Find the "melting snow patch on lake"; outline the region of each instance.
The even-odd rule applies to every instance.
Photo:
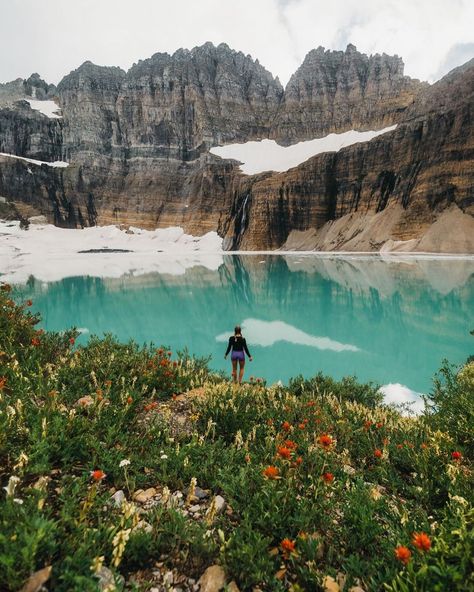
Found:
[[[325,137],[299,143],[289,146],[280,146],[273,140],[252,141],[241,144],[231,144],[224,146],[210,148],[211,153],[222,158],[233,159],[241,162],[240,169],[246,174],[255,174],[267,171],[283,172],[302,163],[311,157],[324,152],[336,152],[343,148],[359,142],[366,142],[380,135],[394,130],[398,126],[394,125],[380,130],[360,132],[353,130],[339,134],[332,133]]]
[[[410,414],[419,414],[424,410],[423,394],[412,390],[405,386],[399,383],[390,383],[380,387],[380,390],[384,396],[384,402],[388,404],[403,405],[409,406]]]
[[[26,99],[32,109],[38,111],[47,117],[53,119],[58,119],[63,117],[59,113],[61,110],[59,106],[52,100],[34,100]]]
[[[210,232],[199,238],[185,234],[183,229],[177,227],[150,231],[131,227],[128,232],[115,226],[93,227],[81,229],[64,229],[49,225],[31,225],[28,231],[20,229],[19,222],[0,221],[0,280],[12,283],[26,283],[30,275],[44,282],[58,281],[66,277],[87,276],[117,278],[126,274],[139,275],[152,272],[180,275],[193,266],[202,266],[216,271],[223,262],[222,239],[214,232]]]
[[[356,346],[339,342],[326,337],[314,336],[307,333],[282,321],[264,321],[256,319],[246,319],[241,324],[242,330],[249,342],[255,345],[266,347],[272,346],[279,341],[286,341],[294,344],[312,347],[322,350],[331,350],[336,352],[349,351],[356,352],[361,351]],[[227,334],[221,334],[216,337],[216,342],[226,342],[230,336]]]
[[[7,157],[23,161],[31,164],[38,165],[46,165],[50,167],[59,168],[64,168],[69,166],[69,163],[64,161],[58,161],[50,162],[33,159],[19,156],[7,153],[1,153],[0,151],[0,156]]]

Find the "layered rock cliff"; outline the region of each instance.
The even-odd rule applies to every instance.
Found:
[[[350,45],[345,52],[311,51],[286,88],[257,62],[223,45],[206,44],[190,51],[181,49],[172,55],[157,54],[125,71],[118,68],[100,67],[88,62],[64,78],[55,90],[37,77],[0,86],[0,152],[46,161],[67,160],[70,167],[61,169],[0,156],[0,195],[45,215],[55,224],[69,226],[116,223],[132,224],[150,228],[179,225],[194,235],[217,229],[228,248],[270,249],[287,246],[327,249],[379,249],[388,241],[419,240],[447,207],[457,207],[464,216],[471,213],[474,180],[472,176],[472,93],[474,68],[469,65],[432,87],[404,76],[401,58],[384,55],[366,57]],[[222,160],[207,152],[212,145],[272,137],[283,145],[350,129],[377,129],[398,122],[397,130],[368,143],[355,145],[339,152],[320,155],[283,174],[242,175],[234,161]],[[32,109],[25,99],[32,96],[57,100],[63,118],[53,120]],[[368,220],[382,215],[390,221],[385,224]],[[295,231],[309,233],[303,237],[295,238]]]

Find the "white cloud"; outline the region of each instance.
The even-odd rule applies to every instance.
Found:
[[[302,345],[316,348],[322,350],[329,350],[337,352],[348,351],[356,352],[361,351],[356,346],[339,342],[326,337],[313,336],[282,321],[264,321],[256,319],[246,319],[241,323],[242,331],[245,336],[253,345],[265,347],[269,347],[280,341],[284,341],[298,345]],[[216,336],[216,342],[226,342],[229,338],[229,334],[225,333]]]
[[[102,65],[117,65],[127,69],[133,62],[149,57],[157,51],[173,52],[180,47],[191,47],[210,41],[215,43],[226,42],[233,48],[250,54],[285,82],[300,64],[307,52],[319,45],[332,49],[344,49],[348,42],[354,43],[361,51],[395,53],[404,58],[407,74],[420,78],[434,80],[454,46],[461,44],[467,46],[474,42],[474,2],[470,0],[334,0],[242,0],[238,3],[230,0],[144,0],[61,0],[22,0],[22,2],[3,2],[0,26],[1,51],[6,58],[0,64],[0,81],[6,81],[38,71],[47,81],[56,83],[66,74],[87,59]]]

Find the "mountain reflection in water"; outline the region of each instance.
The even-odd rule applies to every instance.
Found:
[[[427,392],[443,358],[461,364],[474,351],[474,339],[468,332],[474,328],[474,259],[381,258],[356,256],[278,255],[260,255],[225,255],[217,271],[198,265],[179,275],[154,273],[116,278],[74,277],[51,283],[44,283],[31,278],[26,286],[17,287],[21,297],[34,299],[34,309],[43,315],[43,328],[60,330],[73,325],[83,329],[83,342],[92,334],[114,333],[123,341],[132,338],[139,342],[152,342],[180,350],[186,348],[197,356],[212,356],[211,367],[229,372],[229,364],[223,360],[226,341],[236,323],[243,323],[254,362],[247,364],[246,374],[264,377],[269,383],[301,374],[308,377],[321,371],[337,378],[353,374],[363,381],[372,380],[381,384],[402,384],[417,392]]]

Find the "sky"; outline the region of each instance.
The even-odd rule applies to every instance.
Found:
[[[406,75],[433,82],[455,67],[474,57],[474,0],[144,0],[0,0],[0,82],[5,82],[37,72],[48,82],[57,84],[61,78],[87,60],[100,65],[113,65],[128,69],[132,64],[157,52],[173,53],[179,47],[191,48],[209,41],[217,45],[222,42],[255,58],[285,84],[310,50],[321,45],[328,49],[341,50],[350,42],[366,54],[380,53],[397,54],[404,59]]]

